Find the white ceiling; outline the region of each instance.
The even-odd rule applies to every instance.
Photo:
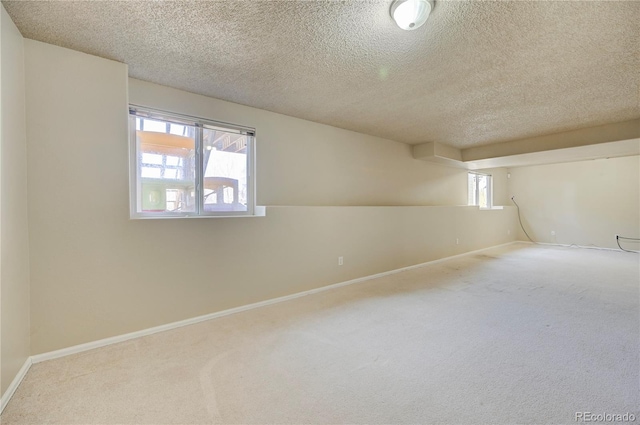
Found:
[[[97,1],[2,1],[23,36],[127,63],[132,77],[268,110],[412,144],[434,141],[460,149],[640,118],[640,2],[570,1],[438,1],[426,26],[414,31],[401,31],[389,17],[389,1],[352,1],[207,1],[201,2]]]

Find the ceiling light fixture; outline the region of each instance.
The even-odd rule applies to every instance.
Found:
[[[390,13],[392,17],[400,28],[406,30],[414,30],[423,25],[427,20],[434,5],[434,0],[394,0],[391,6]]]

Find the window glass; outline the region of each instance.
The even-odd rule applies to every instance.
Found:
[[[174,134],[174,124],[165,123],[157,120],[136,117],[136,127],[145,130],[136,130],[136,140],[138,155],[137,167],[139,171],[138,177],[139,193],[138,212],[148,213],[153,212],[195,212],[197,207],[193,193],[196,181],[195,162],[195,138],[181,135]],[[188,134],[187,126],[181,126],[183,134]],[[191,134],[195,134],[195,127],[191,127]]]
[[[204,184],[203,203],[205,211],[247,211],[247,146],[248,136],[216,130],[212,130],[205,128],[203,133],[204,149]]]
[[[468,172],[468,205],[477,206],[481,208],[492,208],[492,190],[491,175],[472,172]]]
[[[233,215],[237,213],[253,213],[252,150],[254,146],[254,131],[241,130],[216,124],[209,125],[207,121],[169,114],[169,118],[162,114],[136,108],[130,110],[130,122],[134,162],[131,166],[133,175],[131,193],[132,217],[203,215]]]

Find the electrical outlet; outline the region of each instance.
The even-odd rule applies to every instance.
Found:
[[[551,232],[551,236],[555,236],[556,234],[556,233],[553,229]]]
[[[459,245],[459,238],[456,238],[456,245]]]
[[[343,262],[343,258],[344,257],[340,256],[338,258],[338,265],[341,266],[343,265],[344,261]]]
[[[510,235],[511,231],[510,233],[510,229],[507,230],[507,235]]]

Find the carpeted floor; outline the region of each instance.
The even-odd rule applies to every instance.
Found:
[[[34,365],[2,415],[2,424],[208,424],[215,423],[364,424],[575,423],[575,412],[610,413],[633,413],[640,422],[639,367],[640,318],[639,307],[639,255],[628,253],[517,244],[422,267],[417,269],[51,361]]]

